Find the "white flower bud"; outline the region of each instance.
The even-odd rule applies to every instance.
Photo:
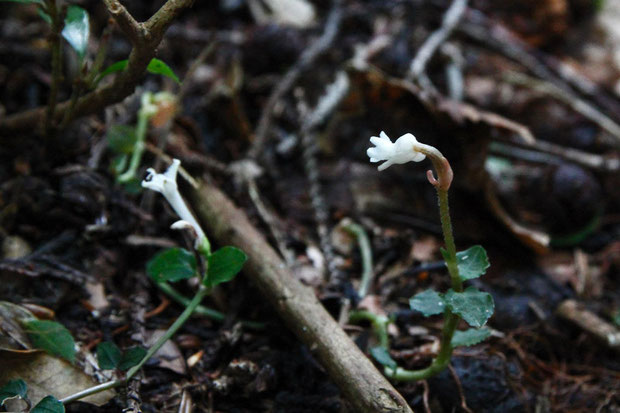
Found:
[[[393,144],[389,137],[382,131],[379,137],[374,136],[370,138],[371,143],[376,146],[367,149],[367,153],[372,163],[383,161],[387,161],[377,167],[380,172],[394,164],[403,164],[410,161],[419,162],[425,159],[426,155],[415,149],[420,146],[426,146],[419,143],[413,134],[408,133],[398,138]]]

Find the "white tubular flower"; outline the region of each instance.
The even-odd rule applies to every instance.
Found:
[[[189,223],[196,234],[195,248],[198,248],[206,239],[205,234],[185,203],[178,190],[176,179],[177,174],[180,163],[179,159],[174,159],[172,163],[164,174],[156,173],[154,169],[150,168],[147,170],[148,174],[145,180],[141,183],[142,187],[162,193],[177,215],[182,219],[173,225],[174,230],[180,228]],[[180,221],[183,224],[177,225]]]
[[[370,162],[376,163],[382,161],[387,161],[378,166],[378,170],[382,171],[394,164],[403,164],[410,161],[419,162],[425,159],[426,155],[418,151],[416,148],[428,146],[419,143],[413,134],[409,133],[400,136],[393,144],[387,134],[382,131],[379,137],[374,136],[370,138],[370,142],[376,146],[367,149],[367,154],[370,158]]]

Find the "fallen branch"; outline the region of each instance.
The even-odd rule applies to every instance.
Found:
[[[91,92],[80,98],[75,105],[70,120],[99,111],[111,104],[119,102],[132,93],[137,85],[141,80],[151,59],[155,56],[157,47],[161,41],[167,28],[183,9],[191,5],[194,0],[169,0],[145,23],[137,23],[126,9],[122,6],[118,0],[105,0],[106,7],[120,28],[132,44],[132,50],[129,57],[127,68],[117,76],[111,84]],[[42,133],[44,124],[39,120],[44,119],[46,108],[40,107],[8,116],[0,121],[0,136],[14,136],[15,132],[35,129],[34,132]],[[55,105],[53,123],[60,122],[72,104],[69,100]]]
[[[204,182],[201,187],[191,191],[191,198],[196,211],[203,222],[207,231],[214,240],[221,244],[232,244],[244,250],[249,258],[244,270],[266,299],[270,301],[274,308],[293,332],[318,358],[335,384],[339,387],[344,397],[353,407],[352,411],[363,413],[390,412],[413,412],[406,402],[387,380],[373,365],[344,332],[318,301],[311,289],[304,286],[295,279],[284,263],[269,245],[263,236],[249,221],[245,213],[236,207],[220,190]]]

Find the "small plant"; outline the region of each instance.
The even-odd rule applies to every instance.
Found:
[[[394,142],[382,131],[379,137],[371,137],[370,141],[375,145],[366,151],[372,163],[384,161],[377,169],[381,171],[394,164],[403,164],[410,161],[419,162],[428,157],[431,161],[437,174],[437,179],[431,170],[427,171],[427,178],[437,191],[441,223],[445,246],[441,251],[450,275],[452,288],[443,294],[433,290],[427,290],[417,294],[410,299],[410,307],[426,316],[444,313],[444,321],[439,352],[428,367],[420,370],[407,370],[399,367],[389,354],[389,339],[386,328],[391,320],[368,311],[358,311],[351,314],[351,321],[366,319],[370,321],[379,339],[380,345],[372,349],[371,353],[376,360],[385,367],[385,374],[395,380],[404,381],[421,380],[433,376],[447,367],[454,348],[458,346],[467,346],[477,344],[490,336],[490,330],[483,327],[494,312],[494,304],[491,295],[474,287],[463,288],[464,281],[477,278],[484,274],[489,265],[486,252],[482,246],[475,246],[457,253],[454,241],[448,203],[448,193],[453,177],[453,172],[447,159],[434,147],[421,143],[410,133],[403,135]],[[457,324],[462,317],[472,328],[464,331],[457,330]]]
[[[180,161],[175,159],[165,173],[160,174],[149,168],[147,179],[141,182],[143,187],[162,193],[173,209],[181,219],[171,225],[172,229],[188,230],[194,240],[193,252],[183,248],[171,248],[157,254],[147,265],[147,272],[154,283],[161,284],[197,277],[199,281],[199,286],[193,298],[186,303],[186,308],[182,313],[160,338],[148,349],[135,347],[122,351],[114,343],[104,342],[98,345],[96,353],[100,368],[106,370],[115,370],[124,378],[104,383],[76,393],[60,400],[50,396],[45,398],[29,412],[41,413],[46,412],[63,413],[65,404],[127,383],[154,354],[174,335],[196,310],[205,296],[209,294],[215,286],[232,280],[241,270],[247,258],[244,252],[235,247],[225,246],[212,253],[209,241],[199,224],[190,211],[178,190],[176,179]],[[60,356],[72,361],[75,357],[74,342],[69,332],[60,324],[49,321],[30,320],[25,325],[29,330],[29,336],[41,348],[52,354]],[[27,395],[27,384],[22,380],[14,380],[0,388],[0,407],[6,399],[21,398],[31,407]]]

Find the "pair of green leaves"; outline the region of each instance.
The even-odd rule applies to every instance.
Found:
[[[143,347],[132,347],[123,352],[112,342],[102,342],[97,346],[96,355],[99,367],[104,370],[119,369],[117,370],[125,371],[138,364],[145,356],[147,352]]]
[[[28,392],[27,384],[21,379],[17,379],[10,381],[0,388],[0,406],[3,406],[6,400],[17,398],[28,401],[27,390]],[[53,396],[49,395],[44,398],[31,409],[29,413],[64,413],[65,411],[64,405]]]
[[[196,275],[197,265],[195,255],[188,250],[181,248],[171,248],[158,254],[147,263],[147,272],[153,281],[159,283],[167,281],[174,282],[190,278]],[[213,287],[219,284],[230,281],[239,273],[247,259],[246,254],[238,248],[230,246],[226,246],[209,255],[207,259],[207,273],[203,283],[208,287]]]
[[[153,58],[149,63],[147,67],[147,71],[153,74],[162,75],[170,78],[180,85],[181,82],[178,77],[170,67],[166,63],[159,59]],[[111,74],[123,71],[128,65],[128,61],[129,60],[125,59],[112,64],[102,71],[98,76],[96,82],[97,83],[102,79],[107,76]]]

